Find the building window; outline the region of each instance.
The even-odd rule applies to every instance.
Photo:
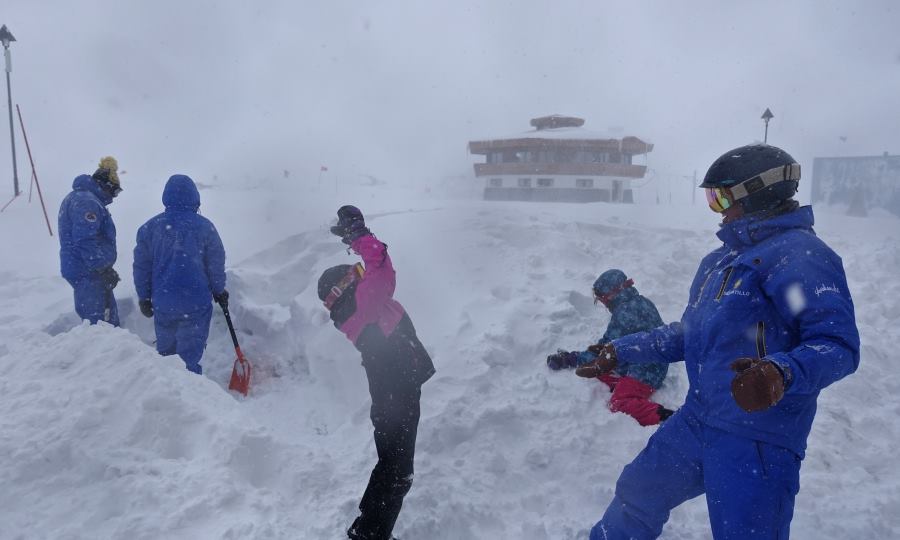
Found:
[[[518,181],[518,186],[522,188],[530,188],[531,186],[531,178],[519,178]]]
[[[592,179],[576,179],[576,187],[579,188],[593,188],[594,186],[594,180]]]
[[[516,157],[516,161],[522,163],[533,162],[537,162],[537,153],[530,151],[519,151],[515,153]]]
[[[492,178],[490,179],[489,180],[489,186],[492,187],[502,187],[503,182],[501,178]]]
[[[538,178],[537,181],[537,186],[540,187],[549,187],[553,186],[554,182],[555,181],[551,178]]]

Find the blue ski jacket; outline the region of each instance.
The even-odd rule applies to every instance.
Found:
[[[60,264],[62,276],[71,283],[99,272],[114,265],[117,257],[116,242],[116,229],[111,216],[106,206],[112,202],[112,197],[108,194],[88,175],[78,175],[73,182],[73,191],[66,196],[61,204],[58,216],[58,226],[60,246]]]
[[[213,294],[221,293],[225,288],[225,251],[217,230],[209,220],[197,213],[200,205],[199,193],[193,181],[186,175],[174,175],[167,181],[162,198],[166,210],[152,218],[139,228],[134,253],[133,274],[136,291],[139,299],[151,299],[155,311],[161,314],[190,314],[209,307]]]
[[[609,307],[611,318],[604,334],[598,343],[603,344],[624,336],[653,329],[663,325],[663,321],[655,306],[650,300],[643,296],[632,286],[621,291],[612,301]],[[635,378],[656,389],[661,386],[666,376],[669,364],[665,362],[645,363],[628,363],[621,361],[615,370],[617,374]],[[590,362],[596,359],[596,355],[588,351],[583,351],[578,354],[577,361],[579,365]]]
[[[685,361],[690,384],[685,406],[709,425],[739,435],[791,449],[802,457],[815,412],[817,396],[822,389],[858,369],[860,343],[853,306],[841,260],[813,231],[814,216],[809,206],[765,220],[747,218],[723,225],[716,235],[725,243],[703,259],[691,286],[689,301],[680,322],[612,341],[620,358],[627,363]],[[783,399],[766,411],[747,413],[738,407],[729,389],[735,373],[729,367],[739,357],[763,358],[774,362],[791,375]]]

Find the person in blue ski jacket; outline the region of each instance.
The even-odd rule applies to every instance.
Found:
[[[58,216],[58,226],[60,246],[60,264],[62,277],[73,287],[75,309],[78,316],[94,324],[101,320],[118,327],[119,323],[117,306],[113,291],[120,279],[113,267],[117,259],[116,230],[112,217],[107,207],[121,191],[117,161],[112,157],[104,157],[93,175],[81,174],[74,179],[72,189],[61,204]]]
[[[800,165],[785,151],[769,145],[751,145],[729,151],[712,164],[703,182],[710,207],[725,216],[717,235],[724,244],[704,258],[690,288],[689,302],[680,321],[653,330],[616,339],[604,346],[597,359],[575,371],[582,376],[597,376],[625,363],[685,361],[690,385],[684,405],[650,437],[645,449],[621,472],[611,504],[590,533],[591,540],[653,539],[659,536],[672,508],[705,492],[714,539],[788,539],[795,497],[799,490],[799,471],[821,390],[858,369],[860,344],[853,306],[841,260],[813,231],[813,212],[793,200],[800,176]]]
[[[653,302],[638,292],[632,280],[620,269],[611,269],[604,272],[597,278],[592,287],[595,303],[601,303],[612,314],[605,332],[598,343],[581,352],[560,350],[547,357],[547,365],[552,370],[573,368],[596,360],[596,352],[600,346],[623,336],[655,328],[664,324]],[[608,407],[614,412],[622,412],[631,416],[643,426],[655,425],[671,416],[672,411],[650,400],[651,395],[662,385],[668,370],[668,363],[645,363],[631,364],[619,363],[613,372],[600,375],[598,379],[609,387],[611,394]]]
[[[139,228],[134,252],[133,275],[141,312],[147,317],[154,317],[157,351],[162,355],[178,354],[185,363],[188,370],[198,374],[202,373],[201,361],[209,333],[213,299],[221,305],[227,306],[228,294],[226,290],[225,251],[219,235],[211,221],[198,214],[200,203],[199,193],[192,179],[184,175],[173,175],[168,180],[162,196],[165,211],[152,218]]]

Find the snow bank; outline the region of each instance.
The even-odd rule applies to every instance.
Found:
[[[236,400],[210,379],[190,375],[177,358],[161,358],[129,332],[104,325],[92,327],[84,325],[52,338],[37,331],[14,342],[2,356],[4,376],[0,381],[3,414],[0,418],[0,454],[6,457],[0,472],[0,505],[3,509],[4,537],[23,538],[276,538],[273,527],[289,517],[272,513],[273,491],[301,488],[301,479],[279,476],[284,459],[303,450],[296,448],[289,452]]]
[[[409,311],[439,371],[424,388],[415,481],[395,531],[402,539],[582,539],[608,503],[619,471],[641,449],[653,431],[605,408],[608,392],[601,384],[546,370],[543,359],[557,348],[582,348],[602,333],[609,316],[590,301],[590,284],[605,268],[622,267],[669,321],[680,317],[690,281],[701,257],[715,246],[715,217],[699,207],[493,203],[428,199],[409,203],[399,191],[380,185],[340,201],[310,192],[212,189],[203,191],[205,214],[218,224],[229,253],[229,283],[242,347],[257,367],[251,396],[239,400],[225,390],[234,354],[221,314],[215,314],[202,378],[185,372],[178,360],[153,353],[150,323],[134,312],[130,282],[117,289],[126,329],[79,326],[69,317],[71,294],[37,235],[32,239],[35,252],[0,264],[0,364],[5,369],[0,384],[0,474],[0,520],[13,538],[266,538],[340,539],[352,519],[375,458],[365,380],[358,353],[332,326],[315,294],[315,282],[324,267],[355,260],[326,230],[338,201],[360,204],[373,231],[388,243],[398,274],[397,297]],[[792,537],[800,539],[889,538],[900,536],[900,476],[889,457],[900,436],[900,372],[894,366],[900,311],[900,242],[896,218],[856,219],[819,212],[817,231],[843,256],[864,344],[860,371],[823,392],[802,472]],[[696,540],[710,538],[703,497],[675,510],[662,538]],[[657,400],[672,408],[680,404],[687,387],[683,366],[674,364]],[[146,218],[112,207],[121,232]],[[120,234],[122,276],[128,274],[131,233]],[[5,227],[0,240],[28,245]],[[294,214],[280,213],[295,204]]]

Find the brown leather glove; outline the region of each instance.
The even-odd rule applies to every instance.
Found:
[[[589,346],[588,351],[597,355],[597,358],[591,362],[582,365],[577,368],[575,372],[577,376],[588,378],[594,378],[612,371],[617,367],[617,357],[615,349],[611,343],[601,344]]]
[[[733,397],[738,405],[747,412],[757,412],[765,410],[779,402],[784,397],[784,379],[778,368],[770,361],[748,358],[739,358],[731,364],[731,369],[737,373],[731,384],[731,390]]]

